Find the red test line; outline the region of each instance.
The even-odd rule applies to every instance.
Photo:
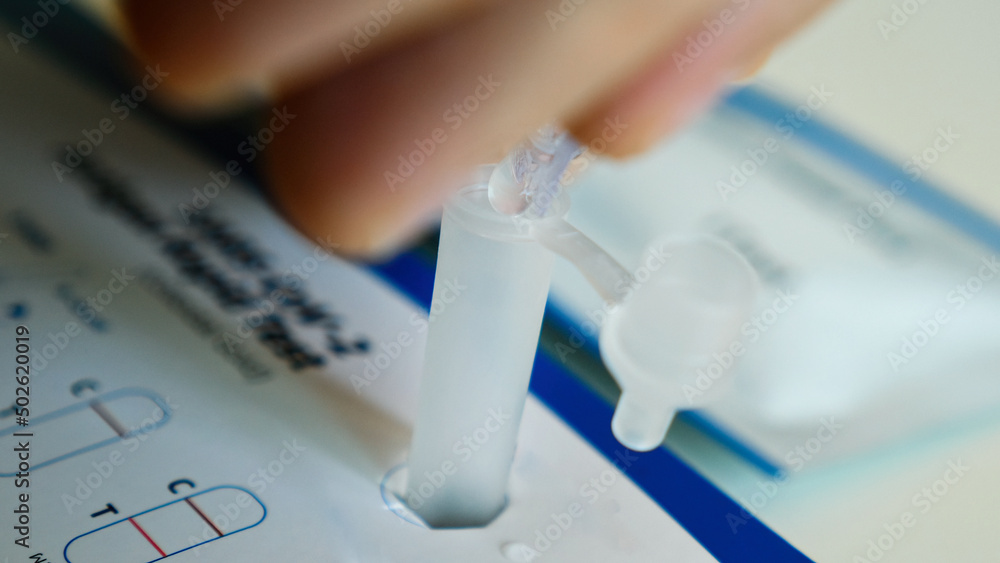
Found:
[[[134,519],[130,517],[128,519],[132,524],[141,534],[157,551],[162,557],[167,557],[167,555],[152,539]]]
[[[186,503],[201,517],[203,521],[213,529],[218,535],[220,537],[224,535],[219,529],[189,498],[185,498]]]
[[[113,431],[117,433],[121,437],[125,437],[129,432],[106,407],[104,404],[97,400],[90,401],[90,406],[95,413],[110,426]]]

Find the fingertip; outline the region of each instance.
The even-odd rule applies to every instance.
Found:
[[[422,216],[417,213],[401,213],[397,216],[390,210],[374,210],[366,215],[356,211],[351,217],[351,206],[336,198],[328,199],[311,191],[288,189],[287,183],[275,178],[271,194],[272,204],[294,228],[312,240],[319,242],[330,251],[347,259],[377,263],[387,261],[404,249],[412,245],[440,222],[440,209],[432,209]]]
[[[577,141],[586,148],[591,156],[598,157],[605,156],[618,159],[624,159],[636,156],[651,148],[666,132],[640,124],[628,124],[628,130],[616,135],[609,135],[608,122],[613,122],[616,117],[610,117],[606,114],[590,115],[587,119],[569,126],[569,130]]]
[[[382,261],[413,242],[440,219],[440,205],[448,195],[444,174],[430,163],[416,170],[401,183],[388,173],[396,171],[392,149],[396,127],[402,127],[402,122],[394,121],[395,127],[379,127],[376,109],[368,106],[378,96],[366,97],[363,92],[351,103],[337,103],[337,88],[321,88],[317,91],[294,96],[286,101],[289,112],[300,116],[286,130],[276,134],[264,153],[263,169],[271,202],[293,226],[312,238],[327,241],[338,255],[369,261]],[[334,85],[342,82],[333,78]]]
[[[763,50],[754,58],[740,68],[735,78],[735,82],[740,83],[746,83],[752,81],[754,78],[770,60],[773,54],[774,48],[769,48]]]
[[[197,116],[214,112],[223,107],[230,109],[247,107],[271,95],[274,89],[262,74],[237,73],[239,56],[231,52],[231,41],[215,40],[223,34],[222,23],[210,9],[206,11],[186,0],[122,0],[119,5],[117,18],[123,41],[130,49],[141,65],[159,65],[170,73],[155,94],[159,102],[182,114]]]

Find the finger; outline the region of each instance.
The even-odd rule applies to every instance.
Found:
[[[817,0],[752,2],[748,0],[735,0],[732,4],[721,9],[712,18],[700,21],[652,66],[614,93],[610,100],[570,127],[583,143],[598,142],[608,155],[622,157],[639,153],[698,114],[699,110],[711,104],[716,94],[731,81],[743,78],[760,68],[778,43],[792,33],[832,0]],[[633,124],[610,142],[607,124],[610,118]]]
[[[271,91],[305,81],[317,72],[335,70],[372,56],[414,34],[489,5],[485,0],[212,0],[122,0],[121,7],[129,40],[144,59],[160,64],[171,72],[166,85],[176,99],[200,106],[218,104],[251,94]]]
[[[274,199],[294,223],[315,236],[330,236],[344,251],[360,253],[385,251],[413,232],[457,186],[457,178],[479,163],[494,161],[528,131],[555,118],[574,123],[617,90],[616,85],[640,72],[680,39],[688,28],[729,1],[651,0],[621,3],[610,0],[591,0],[561,21],[550,18],[561,3],[552,1],[507,2],[457,28],[415,44],[372,63],[329,78],[285,100],[291,112],[303,116],[267,151]],[[749,41],[752,31],[740,36]]]
[[[756,58],[742,68],[739,72],[736,79],[739,81],[750,81],[767,63],[773,54],[773,48],[768,48],[757,54]]]

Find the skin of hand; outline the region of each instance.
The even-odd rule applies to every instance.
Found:
[[[727,83],[760,66],[774,47],[831,0],[212,0],[122,0],[121,13],[129,41],[141,59],[170,73],[164,84],[169,104],[191,111],[214,111],[265,95],[288,122],[262,153],[272,201],[293,224],[313,239],[325,241],[342,254],[370,257],[391,253],[439,217],[439,207],[477,165],[497,161],[530,131],[553,120],[566,125],[581,143],[612,157],[636,154],[698,113]]]

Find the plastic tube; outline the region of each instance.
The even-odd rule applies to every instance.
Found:
[[[410,455],[405,501],[431,527],[482,527],[494,519],[506,505],[506,489],[550,281],[553,251],[567,258],[577,266],[611,307],[600,335],[601,354],[623,391],[611,426],[616,437],[628,448],[645,451],[660,445],[677,409],[686,406],[682,389],[709,357],[728,346],[739,323],[749,312],[756,290],[756,277],[746,261],[727,244],[709,237],[677,239],[648,246],[643,276],[629,274],[615,259],[564,219],[569,203],[560,182],[567,168],[580,153],[580,146],[561,130],[547,127],[511,152],[489,175],[489,182],[463,189],[444,209],[420,400]]]
[[[550,281],[553,256],[510,218],[492,208],[485,184],[463,189],[446,207],[441,228],[438,259],[418,411],[409,460],[409,474],[404,501],[432,527],[468,527],[486,525],[501,512],[506,503],[506,489]]]

